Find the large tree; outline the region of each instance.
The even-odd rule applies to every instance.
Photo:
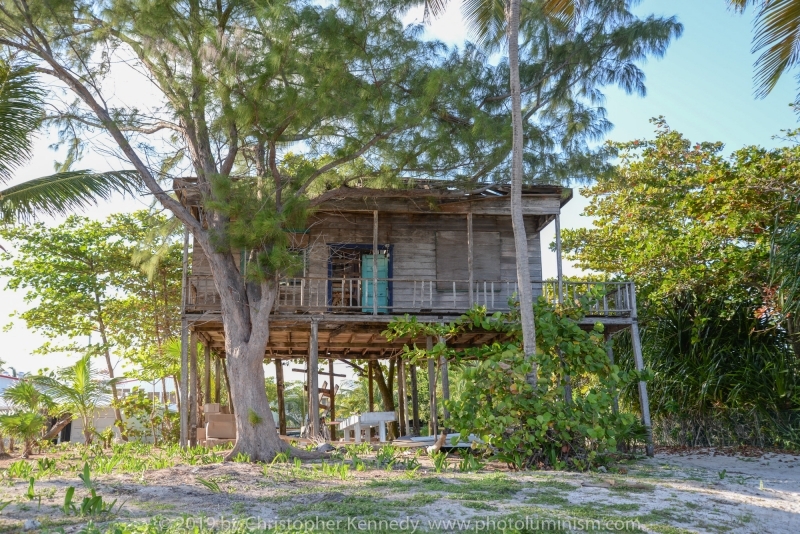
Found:
[[[563,245],[566,256],[582,268],[637,281],[645,312],[662,314],[688,303],[696,308],[705,302],[717,303],[716,312],[723,316],[744,305],[753,314],[769,316],[788,330],[796,351],[800,355],[799,323],[789,314],[782,314],[770,273],[770,259],[775,241],[795,216],[794,205],[800,196],[798,155],[800,150],[797,146],[768,150],[754,146],[742,148],[725,157],[722,143],[692,143],[680,133],[670,129],[663,119],[656,119],[657,133],[655,139],[630,141],[611,145],[620,158],[617,169],[581,192],[591,200],[584,214],[593,218],[592,227],[565,231]],[[708,318],[698,313],[696,320],[698,328]]]
[[[34,64],[36,71],[64,85],[78,100],[60,115],[77,129],[81,125],[107,137],[138,172],[151,195],[183,223],[208,258],[221,305],[226,338],[227,365],[237,417],[237,443],[232,453],[245,452],[254,460],[267,460],[284,447],[275,430],[264,390],[263,357],[269,334],[269,318],[280,274],[293,265],[282,228],[302,224],[305,200],[320,181],[336,184],[349,180],[393,177],[398,167],[414,166],[419,154],[408,152],[397,157],[395,166],[375,159],[375,153],[395,138],[416,142],[412,132],[427,121],[440,121],[441,78],[451,75],[431,64],[441,45],[418,41],[415,28],[404,28],[399,21],[406,2],[353,1],[324,6],[290,1],[243,0],[219,1],[191,0],[166,2],[122,1],[24,0],[3,4],[0,14],[0,43]],[[137,68],[162,99],[147,109],[114,108],[104,90],[103,79],[118,58]],[[194,176],[203,204],[199,221],[171,195],[159,180],[169,173]],[[243,250],[246,277],[239,269]]]
[[[682,28],[673,18],[638,20],[628,9],[635,2],[598,0],[466,0],[462,8],[469,30],[479,45],[491,52],[507,50],[506,72],[509,86],[507,95],[486,95],[480,106],[491,107],[492,103],[510,107],[510,141],[493,144],[493,153],[483,161],[478,172],[493,175],[495,181],[511,184],[510,197],[521,313],[522,349],[533,366],[527,381],[536,385],[535,326],[526,234],[522,211],[522,183],[545,182],[566,182],[594,177],[604,171],[604,153],[591,151],[586,143],[600,138],[610,127],[601,104],[603,99],[601,87],[615,84],[627,92],[645,94],[644,75],[634,64],[650,55],[662,56],[671,39],[680,35]],[[447,0],[427,0],[424,6],[434,15],[440,15],[448,4]]]

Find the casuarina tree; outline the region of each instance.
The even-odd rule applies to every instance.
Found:
[[[435,129],[451,96],[441,88],[458,74],[441,67],[441,44],[419,40],[419,27],[406,27],[398,20],[410,3],[401,1],[348,0],[324,5],[290,0],[190,0],[157,2],[146,0],[24,0],[5,4],[0,12],[0,44],[27,61],[56,89],[65,89],[76,99],[59,108],[56,123],[79,144],[90,132],[138,172],[151,197],[182,222],[208,259],[220,301],[226,340],[225,352],[233,402],[236,409],[237,443],[230,454],[247,453],[252,460],[268,460],[287,446],[279,439],[264,389],[263,357],[269,336],[269,318],[281,274],[291,270],[296,260],[288,249],[286,229],[302,227],[310,198],[323,188],[372,180],[382,184],[395,178],[402,169],[417,167],[419,152],[394,150],[396,157],[383,160],[376,155],[404,143],[414,145],[416,131]],[[132,66],[155,95],[138,108],[114,104],[107,76],[121,64]],[[174,176],[194,176],[202,207],[197,217],[171,194],[172,184],[163,181]]]

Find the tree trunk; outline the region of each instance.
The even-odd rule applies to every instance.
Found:
[[[99,295],[95,292],[95,300],[97,308],[97,322],[103,345],[103,349],[106,362],[109,379],[114,379],[114,371],[108,346],[108,341],[102,311],[102,307]],[[119,428],[123,440],[127,442],[127,437],[124,431],[122,417],[119,405],[119,398],[116,384],[112,382],[111,387],[116,423]]]
[[[394,360],[389,360],[388,378],[385,378],[382,367],[376,362],[373,366],[374,377],[381,395],[382,402],[384,411],[391,412],[395,411],[395,405],[393,393],[394,377]],[[389,423],[388,428],[389,439],[393,439],[398,436],[398,426],[397,421]]]
[[[72,414],[65,415],[53,425],[41,439],[43,441],[51,440],[57,436],[61,430],[67,426],[73,419]]]
[[[226,458],[230,459],[240,453],[248,455],[251,461],[271,461],[277,453],[287,450],[289,446],[280,439],[265,391],[264,357],[269,335],[269,316],[276,294],[274,286],[270,284],[260,284],[260,298],[250,298],[249,306],[245,306],[233,291],[220,291],[223,322],[225,331],[226,365],[229,381],[230,402],[234,409],[237,434],[236,443]],[[250,287],[249,296],[253,296],[255,292]],[[225,278],[226,272],[219,278]],[[215,265],[212,259],[212,270]],[[233,276],[239,276],[237,271]]]
[[[523,123],[521,105],[521,87],[519,73],[519,48],[520,0],[510,0],[509,4],[507,29],[509,57],[512,130],[511,207],[511,214],[514,237],[523,344],[523,350],[527,361],[531,362],[532,370],[526,377],[527,382],[535,388],[537,381],[536,340],[527,238],[522,211],[523,159]]]

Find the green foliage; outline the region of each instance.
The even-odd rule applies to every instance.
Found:
[[[168,340],[177,336],[179,324],[181,247],[173,234],[143,244],[154,227],[167,223],[165,218],[142,211],[131,214],[113,215],[103,222],[72,216],[59,226],[49,227],[39,223],[25,227],[1,227],[0,238],[13,244],[13,253],[3,255],[4,264],[0,269],[0,275],[8,277],[7,289],[25,291],[25,302],[32,306],[18,315],[30,329],[38,331],[50,340],[36,351],[42,353],[60,352],[125,357],[138,367],[140,378],[149,379],[177,374],[177,362],[165,351]],[[133,255],[142,255],[142,247],[159,256],[158,266],[151,269],[151,276],[132,264]],[[63,344],[63,338],[74,340],[91,336],[94,342],[88,346],[74,342]]]
[[[655,139],[612,144],[621,158],[618,170],[582,191],[591,201],[584,213],[593,217],[593,229],[565,230],[563,244],[567,257],[605,276],[636,280],[645,365],[655,374],[648,387],[657,437],[668,444],[713,445],[744,443],[797,447],[797,415],[800,404],[800,340],[791,306],[797,269],[793,246],[796,198],[800,195],[800,145],[770,150],[748,146],[724,158],[721,143],[693,143],[658,119]],[[629,339],[624,332],[614,344],[618,363],[625,369],[634,368]],[[639,405],[634,386],[623,388],[622,404]]]
[[[196,477],[196,480],[205,487],[211,491],[215,493],[220,493],[221,489],[217,481],[210,479],[205,479],[201,477]]]
[[[255,426],[263,422],[263,418],[259,415],[251,408],[249,408],[248,411],[248,421],[251,425]]]
[[[122,431],[129,439],[140,440],[146,437],[150,437],[155,445],[163,441],[175,441],[174,432],[168,432],[175,428],[179,414],[168,411],[163,403],[157,402],[149,398],[144,390],[138,387],[134,387],[129,394],[114,405],[119,407],[124,417],[125,421]]]
[[[110,388],[118,379],[105,379],[100,372],[93,367],[89,353],[81,358],[72,366],[60,369],[56,376],[53,372],[49,375],[33,375],[28,378],[56,402],[63,411],[72,413],[82,420],[85,442],[87,446],[91,444],[94,437],[94,415],[98,405],[108,402],[110,398]]]
[[[18,478],[22,479],[29,478],[33,471],[33,463],[23,460],[18,460],[9,464],[6,474],[9,478]]]
[[[11,414],[0,415],[0,428],[3,432],[3,434],[22,439],[24,443],[23,457],[27,457],[32,454],[35,441],[41,434],[42,430],[47,423],[47,419],[40,413],[29,411],[22,411]]]
[[[0,136],[0,183],[5,183],[13,177],[13,170],[24,164],[31,156],[33,139],[31,134],[37,129],[41,121],[45,92],[37,82],[33,66],[15,66],[2,59],[0,63],[0,122],[2,126]]]
[[[434,469],[436,473],[442,473],[446,471],[448,466],[447,457],[448,459],[448,453],[441,451],[433,453],[431,457],[434,465]]]
[[[466,381],[462,394],[447,404],[451,414],[451,426],[466,440],[470,434],[478,436],[486,448],[493,451],[496,457],[515,469],[542,467],[585,469],[597,463],[598,454],[614,450],[620,441],[633,438],[639,426],[632,413],[613,413],[613,391],[633,382],[646,379],[648,375],[622,371],[616,366],[611,366],[606,353],[601,324],[588,333],[577,325],[592,302],[585,296],[579,303],[581,307],[555,308],[542,299],[535,306],[537,345],[538,382],[535,389],[525,380],[533,365],[520,349],[518,313],[486,315],[484,308],[477,308],[446,326],[425,325],[409,318],[393,322],[387,332],[388,336],[431,334],[455,335],[473,328],[505,332],[511,337],[507,343],[455,351],[440,343],[429,355],[446,354],[462,371]],[[564,376],[572,377],[573,399],[565,399]],[[407,348],[406,353],[409,358],[422,357],[420,349]]]

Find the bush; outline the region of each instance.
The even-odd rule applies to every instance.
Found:
[[[451,415],[449,425],[465,439],[471,433],[482,439],[487,451],[514,469],[547,468],[584,470],[598,464],[600,454],[617,448],[621,441],[644,438],[643,428],[633,413],[613,413],[614,393],[647,376],[634,372],[624,372],[609,362],[605,348],[602,325],[598,324],[589,332],[582,330],[578,324],[590,304],[588,298],[577,302],[575,307],[557,308],[540,299],[535,308],[537,339],[538,384],[534,388],[525,380],[534,362],[527,361],[521,349],[518,311],[487,316],[484,308],[476,308],[446,328],[449,336],[474,328],[507,333],[508,342],[453,352],[443,344],[436,345],[430,355],[416,347],[406,349],[406,357],[415,360],[430,356],[436,359],[445,352],[452,365],[461,367],[463,382],[461,394],[446,403]],[[437,335],[443,332],[427,332],[438,326],[419,324],[412,318],[390,324],[389,335]],[[571,379],[572,399],[564,393],[567,375]]]

